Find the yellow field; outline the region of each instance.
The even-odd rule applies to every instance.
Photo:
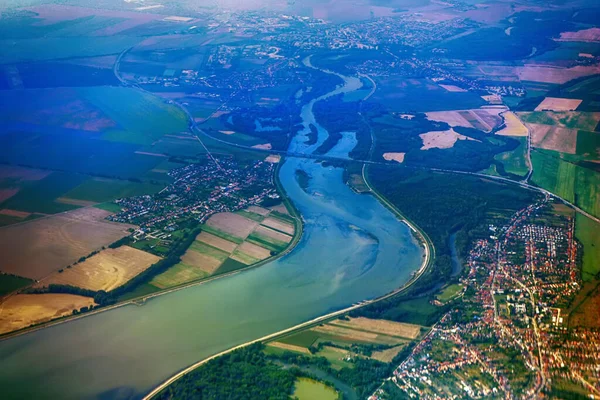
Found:
[[[103,219],[112,213],[94,208],[84,208],[35,220],[22,224],[4,227],[0,229],[0,253],[2,257],[0,269],[4,272],[39,280],[60,269],[75,262],[81,257],[110,244],[128,234],[127,230],[133,225],[114,223]]]
[[[214,228],[234,236],[241,238],[245,238],[255,229],[258,224],[258,222],[249,219],[237,214],[227,212],[216,214],[210,217],[206,224]]]
[[[337,320],[331,323],[337,326],[341,326],[354,329],[392,336],[398,336],[409,339],[415,339],[420,333],[420,326],[411,324],[382,320],[364,318],[363,316],[358,318],[353,318],[348,321],[342,320]]]
[[[268,343],[268,345],[269,346],[291,351],[307,354],[311,354],[309,350],[307,348],[299,346],[284,343],[278,342],[272,342]]]
[[[391,362],[396,355],[406,346],[402,344],[402,345],[395,346],[385,350],[380,351],[376,351],[371,354],[371,358],[379,361],[387,363]]]
[[[485,132],[489,132],[501,123],[500,113],[506,110],[506,107],[500,106],[486,106],[488,107],[477,109],[428,112],[426,114],[427,118],[433,121],[444,122],[453,127],[457,126],[477,129]]]
[[[190,249],[183,255],[181,259],[184,264],[199,268],[201,270],[209,274],[214,273],[222,263],[221,261],[215,258],[210,256]]]
[[[236,243],[223,239],[219,237],[206,232],[201,232],[196,239],[197,240],[203,242],[216,248],[220,249],[229,253],[233,252],[238,245]]]
[[[122,285],[145,270],[151,265],[159,261],[160,258],[152,254],[127,246],[122,246],[115,249],[108,248],[78,264],[64,270],[62,273],[56,272],[46,279],[44,279],[36,286],[46,286],[50,284],[58,284],[69,285],[96,291],[100,290],[109,291],[114,289]]]
[[[259,260],[265,259],[271,256],[270,250],[264,248],[249,242],[243,242],[237,249],[238,252],[241,252]]]
[[[2,209],[1,211],[0,209],[0,214],[3,215],[12,216],[20,218],[25,218],[29,217],[32,213],[15,210],[7,209]]]
[[[557,151],[572,154],[576,154],[577,136],[577,129],[569,129],[557,126],[537,124],[527,124],[530,129],[532,146],[544,149]]]
[[[268,215],[270,212],[271,211],[262,207],[256,206],[249,206],[247,209],[247,211],[251,212],[264,216]]]
[[[545,97],[543,101],[536,107],[534,111],[572,111],[576,110],[578,106],[582,103],[582,99],[571,99],[561,98]]]
[[[278,219],[266,217],[260,224],[274,229],[288,234],[293,236],[294,232],[294,226],[288,223],[282,221]]]
[[[88,307],[94,304],[93,299],[86,297],[67,294],[39,294],[35,295],[25,294],[20,294],[7,298],[0,306],[0,333],[4,333],[16,330],[64,316],[71,315],[74,309],[78,310],[83,307]]]
[[[280,213],[289,215],[289,213],[287,209],[284,204],[279,204],[279,205],[271,207],[271,210],[276,211]],[[249,209],[251,208],[248,209],[251,211],[253,211]]]
[[[600,66],[596,65],[592,66],[581,66],[581,65],[569,68],[564,68],[549,66],[530,64],[522,67],[518,67],[515,69],[520,80],[527,81],[562,84],[574,79],[581,77],[593,75],[600,73]]]
[[[182,263],[180,263],[173,267],[153,278],[150,284],[161,289],[164,289],[203,278],[209,275],[199,268]]]
[[[452,148],[458,140],[465,140],[470,139],[465,136],[457,133],[452,128],[445,131],[433,131],[422,134],[419,135],[423,141],[423,145],[420,150],[427,150],[435,148],[443,149]]]
[[[504,118],[505,127],[496,133],[497,135],[512,136],[527,136],[528,132],[527,128],[519,119],[513,112],[508,111],[503,113],[502,115]]]
[[[467,90],[466,90],[454,85],[451,85],[439,84],[439,86],[445,89],[450,92],[467,92]]]
[[[387,161],[395,161],[399,163],[403,163],[405,156],[406,153],[398,152],[389,152],[383,154],[383,158]]]

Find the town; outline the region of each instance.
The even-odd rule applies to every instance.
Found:
[[[572,215],[547,197],[542,200],[516,213],[508,224],[502,227],[490,226],[490,236],[475,242],[470,252],[460,283],[464,290],[457,295],[462,303],[445,314],[413,350],[411,355],[397,367],[393,376],[374,393],[371,399],[384,399],[389,393],[389,385],[393,385],[411,398],[513,398],[520,392],[527,398],[538,398],[543,395],[553,395],[549,392],[550,382],[559,387],[578,387],[600,396],[600,336],[596,330],[583,326],[567,327],[569,308],[582,285],[577,262],[582,248],[574,238],[574,220]]]

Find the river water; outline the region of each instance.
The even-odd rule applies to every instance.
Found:
[[[423,259],[423,251],[407,227],[370,195],[357,195],[342,182],[342,169],[322,166],[314,160],[293,158],[286,161],[280,170],[280,179],[284,188],[302,215],[305,223],[303,236],[296,248],[286,256],[260,267],[151,299],[142,306],[130,305],[0,342],[0,391],[2,399],[21,398],[77,399],[92,398],[109,399],[138,398],[178,371],[206,357],[237,345],[295,325],[360,301],[378,297],[399,287],[410,279],[412,272],[418,269]],[[311,101],[301,110],[305,128],[290,144],[290,150],[311,152],[325,140],[327,133],[314,119]],[[355,142],[353,134],[345,134],[331,152],[346,157]],[[316,124],[319,133],[317,145],[305,146],[309,123]],[[328,95],[357,89],[355,78],[343,77],[345,84]],[[304,170],[310,178],[308,187],[303,191],[296,179],[297,169]]]

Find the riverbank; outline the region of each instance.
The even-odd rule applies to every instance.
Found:
[[[264,342],[274,340],[292,333],[310,328],[333,319],[350,312],[387,299],[400,294],[404,292],[414,285],[419,278],[432,266],[435,254],[435,250],[431,241],[425,233],[420,228],[410,221],[395,207],[384,198],[365,181],[370,188],[373,196],[395,215],[400,221],[406,223],[409,227],[417,236],[424,249],[423,261],[420,267],[408,282],[394,291],[375,299],[364,301],[346,308],[321,316],[297,325],[262,337],[242,344],[229,349],[199,361],[176,374],[158,386],[143,398],[145,400],[153,399],[171,384],[208,362],[223,355],[258,342]]]

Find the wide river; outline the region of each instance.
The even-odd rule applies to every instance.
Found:
[[[322,166],[314,160],[293,158],[286,161],[280,170],[280,181],[304,219],[304,233],[297,247],[286,256],[260,267],[154,298],[142,306],[130,305],[37,331],[0,342],[0,395],[1,399],[22,398],[77,399],[94,398],[107,399],[138,398],[183,368],[211,355],[367,299],[372,299],[393,291],[407,282],[423,261],[423,250],[409,228],[371,196],[355,194],[342,180],[342,169]],[[313,152],[329,135],[315,120],[312,110],[313,104],[327,95],[304,105],[302,112],[305,128],[290,145],[292,151]],[[337,156],[346,155],[356,142],[352,133],[344,133],[342,140],[330,151]],[[340,76],[345,83],[328,95],[356,90],[361,86],[359,79]],[[309,123],[315,124],[319,132],[317,145],[305,146]],[[310,177],[308,188],[304,191],[297,182],[296,173],[300,168]]]

